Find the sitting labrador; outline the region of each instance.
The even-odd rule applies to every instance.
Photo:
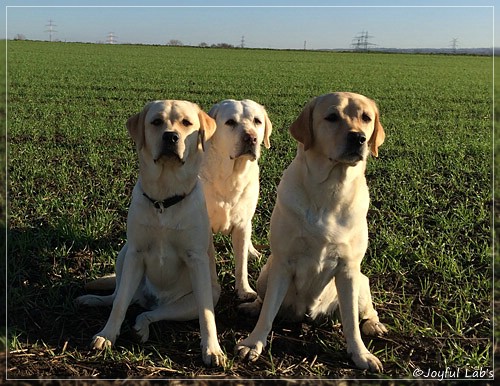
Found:
[[[379,121],[379,113],[375,102],[361,95],[350,93],[334,93],[316,97],[310,101],[290,128],[291,135],[299,142],[296,156],[284,173],[278,188],[277,200],[271,219],[270,239],[271,255],[262,270],[257,283],[258,298],[252,303],[241,305],[248,311],[256,313],[260,310],[259,320],[250,335],[235,347],[240,357],[253,361],[257,359],[264,347],[274,319],[280,309],[299,317],[307,315],[314,319],[320,315],[331,314],[339,307],[348,352],[357,367],[379,372],[383,369],[380,360],[368,351],[361,338],[359,323],[359,316],[365,321],[362,328],[365,334],[376,335],[388,331],[380,322],[371,300],[368,278],[360,273],[360,266],[368,244],[367,214],[369,203],[369,195],[364,173],[369,152],[378,157],[378,149],[386,137]]]
[[[258,164],[262,142],[266,148],[270,148],[270,138],[272,126],[265,108],[252,100],[225,100],[212,107],[208,114],[216,120],[217,129],[211,139],[207,141],[205,156],[200,175],[203,184],[212,231],[231,235],[235,260],[235,288],[239,299],[245,301],[256,299],[256,292],[249,286],[247,267],[249,253],[255,256],[259,255],[253,246],[251,240],[252,226],[251,222],[257,205],[259,194],[259,168]]]
[[[135,142],[139,158],[139,178],[134,188],[127,221],[127,242],[118,255],[116,266],[116,287],[114,293],[108,296],[85,295],[76,299],[79,304],[92,306],[112,304],[111,314],[104,328],[94,336],[92,346],[98,350],[112,345],[117,338],[128,307],[133,302],[151,310],[141,314],[137,317],[134,329],[143,342],[148,340],[150,323],[161,320],[184,321],[199,318],[200,323],[202,356],[206,365],[221,366],[225,365],[225,357],[218,343],[214,313],[214,305],[218,301],[220,290],[216,275],[215,261],[208,256],[212,236],[202,186],[198,176],[202,161],[204,141],[212,136],[216,127],[215,122],[193,102],[169,100],[149,102],[141,112],[131,117],[127,123],[128,131]]]

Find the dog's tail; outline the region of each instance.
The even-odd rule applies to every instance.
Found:
[[[84,288],[87,290],[97,290],[101,291],[110,290],[114,290],[116,286],[116,276],[113,272],[113,274],[108,275],[89,282],[85,284]]]

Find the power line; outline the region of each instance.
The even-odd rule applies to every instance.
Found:
[[[351,44],[357,52],[358,51],[367,51],[370,45],[371,46],[375,46],[376,44],[368,42],[370,41],[368,40],[374,37],[370,35],[369,36],[368,31],[363,31],[354,37]]]
[[[116,42],[116,40],[114,40],[118,37],[112,32],[109,32],[107,38],[106,42],[109,44],[115,44]]]
[[[458,42],[458,38],[453,38],[452,37],[451,46],[453,53],[456,53],[457,51]]]
[[[54,24],[53,25],[53,20],[51,19],[50,18],[49,22],[50,23],[45,26],[49,28],[43,32],[49,32],[49,41],[52,42],[52,34],[57,31],[52,28],[58,26]]]

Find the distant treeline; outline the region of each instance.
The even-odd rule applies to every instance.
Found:
[[[331,51],[354,52],[369,52],[392,53],[426,54],[475,55],[489,56],[493,55],[497,56],[500,55],[500,48],[464,48],[460,49],[444,48],[406,48],[402,49],[398,48],[371,48],[366,50],[362,49],[333,49],[326,48],[314,50],[312,48],[311,51]],[[214,44],[209,44],[205,42],[201,42],[196,46],[204,48],[240,48],[242,47],[223,42]],[[172,39],[163,45],[169,46],[193,46],[184,44],[180,40]],[[13,40],[32,40],[26,38],[23,34],[17,34]],[[140,43],[124,43],[112,43],[116,44],[144,45]],[[99,41],[94,44],[111,44]],[[144,44],[147,45],[161,45],[163,44]],[[55,40],[52,42],[63,42],[60,40]],[[244,48],[251,49],[248,46]]]

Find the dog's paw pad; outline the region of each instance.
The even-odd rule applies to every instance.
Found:
[[[91,345],[93,349],[99,350],[103,350],[107,348],[111,348],[112,346],[112,341],[104,337],[99,336],[95,336],[93,340]]]

